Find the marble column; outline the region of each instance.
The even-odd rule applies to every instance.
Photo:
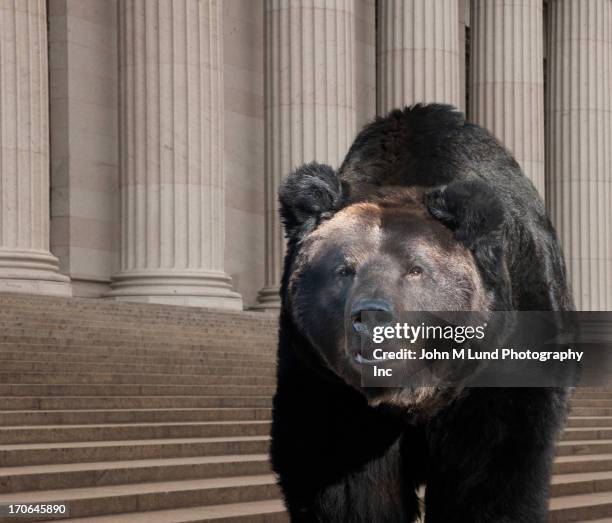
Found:
[[[277,193],[281,178],[300,165],[314,160],[338,167],[352,142],[356,130],[355,17],[353,0],[265,0],[265,108],[266,148],[265,152],[266,192],[266,264],[265,287],[260,291],[258,309],[274,309],[279,307],[278,287],[282,271],[283,249],[284,244],[278,212]]]
[[[57,259],[49,252],[49,145],[47,21],[46,0],[0,0],[0,291],[62,295],[71,295],[70,278],[59,273]]]
[[[576,305],[580,310],[612,310],[612,50],[612,2],[608,0],[551,0],[548,7],[548,100],[546,194],[551,216],[564,248]]]
[[[120,94],[121,250],[119,271],[113,278],[111,295],[114,299],[242,309],[241,297],[232,290],[230,278],[224,271],[224,219],[223,114],[221,6],[219,0],[119,0]]]
[[[460,39],[458,34],[459,22],[459,0],[386,0],[378,2],[378,80],[377,109],[379,114],[384,114],[392,109],[420,102],[431,102],[448,103],[458,107],[462,106],[460,99]]]
[[[544,198],[544,111],[543,0],[471,0],[471,37],[470,120],[488,129],[507,146],[540,193]]]

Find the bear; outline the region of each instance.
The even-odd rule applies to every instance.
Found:
[[[280,211],[287,242],[281,288],[276,392],[274,397],[270,455],[292,522],[407,522],[417,520],[423,512],[426,523],[473,522],[542,522],[547,520],[549,484],[557,439],[567,413],[569,391],[566,387],[528,388],[464,388],[444,387],[370,388],[361,386],[359,352],[346,336],[360,327],[360,314],[365,311],[573,311],[562,250],[539,195],[510,153],[486,130],[465,120],[464,115],[449,105],[419,103],[377,118],[360,131],[338,170],[313,162],[297,169],[284,179],[279,190]],[[425,486],[424,503],[419,499],[418,490]]]

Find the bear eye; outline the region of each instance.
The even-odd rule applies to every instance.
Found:
[[[336,272],[339,276],[346,277],[353,276],[355,273],[355,269],[353,266],[349,265],[343,265],[339,267],[338,267],[336,271]]]
[[[413,276],[420,276],[423,272],[423,271],[422,267],[418,266],[414,266],[410,268],[408,272],[408,275]]]

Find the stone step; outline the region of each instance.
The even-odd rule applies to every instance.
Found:
[[[103,365],[114,365],[129,369],[133,366],[148,371],[156,370],[171,373],[180,373],[179,369],[191,369],[199,373],[208,369],[227,368],[246,368],[253,369],[265,375],[273,375],[277,372],[273,358],[246,357],[222,357],[210,356],[205,353],[191,357],[169,356],[136,356],[110,354],[105,351],[95,352],[74,352],[54,351],[42,352],[18,351],[4,352],[0,351],[0,366],[4,369],[6,364],[13,362],[18,363],[35,360],[43,364],[61,361],[69,362],[80,365],[84,364],[98,368],[103,369]]]
[[[0,411],[0,427],[4,426],[19,425],[25,426],[34,425],[58,425],[62,424],[73,425],[121,423],[208,421],[269,420],[271,416],[271,408],[174,408],[168,409],[148,408],[146,409],[65,410],[24,410]]]
[[[591,521],[595,519],[612,517],[612,495],[606,491],[606,493],[584,494],[551,498],[550,504],[549,523],[563,523],[572,522]]]
[[[51,307],[44,304],[24,304],[14,303],[8,306],[0,295],[0,313],[8,318],[25,318],[38,317],[57,318],[62,321],[69,322],[88,320],[89,321],[107,321],[115,319],[126,321],[134,321],[141,324],[149,322],[154,323],[169,322],[173,324],[207,324],[214,322],[238,325],[243,324],[255,329],[273,326],[278,323],[278,314],[247,311],[233,311],[192,307],[184,307],[168,308],[162,311],[154,307],[150,307],[137,309],[98,302],[92,299],[85,302],[77,301],[81,298],[71,298],[69,302],[55,304]]]
[[[152,511],[104,516],[81,518],[70,518],[70,523],[289,523],[289,518],[280,500],[255,501],[257,502],[231,503],[201,507],[182,508],[171,510]]]
[[[569,416],[567,422],[567,428],[582,427],[612,427],[612,416]]]
[[[103,323],[118,319],[125,323],[134,322],[141,325],[147,322],[157,323],[161,320],[169,320],[172,326],[183,325],[206,326],[212,323],[227,325],[243,325],[248,326],[254,330],[263,330],[278,323],[278,316],[254,313],[250,311],[237,311],[202,309],[195,308],[191,310],[178,309],[172,314],[139,314],[125,313],[119,309],[111,306],[104,315],[91,303],[77,307],[41,308],[37,305],[25,307],[16,306],[12,307],[2,307],[2,297],[0,297],[0,320],[16,320],[25,319],[32,321],[45,318],[63,324],[73,324],[86,318],[88,323],[94,324]]]
[[[160,375],[178,375],[209,376],[213,375],[228,376],[232,375],[241,376],[258,376],[275,378],[276,370],[272,365],[261,367],[254,367],[237,360],[236,366],[226,361],[224,366],[206,364],[190,365],[173,365],[122,363],[93,362],[89,360],[85,362],[75,362],[71,359],[58,362],[56,358],[49,361],[34,360],[18,361],[5,361],[0,357],[2,372],[6,374],[11,373],[38,373],[42,372],[51,373],[99,373],[105,374],[110,373]],[[28,354],[28,358],[32,357]]]
[[[94,355],[98,354],[138,356],[164,356],[177,355],[181,357],[199,357],[241,359],[247,358],[256,359],[266,358],[274,360],[276,351],[276,344],[254,344],[241,340],[233,340],[229,338],[218,341],[202,339],[196,341],[183,343],[157,338],[151,341],[133,340],[112,340],[105,338],[73,338],[57,339],[49,338],[9,337],[0,332],[0,352],[66,352],[74,354],[86,353]]]
[[[91,346],[138,347],[145,346],[153,348],[167,348],[171,346],[180,349],[200,349],[206,347],[220,347],[222,343],[227,349],[235,352],[274,351],[276,343],[272,341],[260,341],[248,336],[226,335],[218,338],[203,336],[197,336],[173,339],[153,334],[145,336],[126,336],[120,335],[114,336],[103,334],[87,337],[83,334],[76,336],[69,333],[63,334],[52,329],[43,333],[37,333],[26,329],[25,332],[15,332],[15,329],[7,329],[0,332],[0,343],[11,343],[34,344],[54,343],[66,346]]]
[[[119,318],[135,318],[139,320],[152,319],[158,320],[164,318],[174,321],[210,321],[214,319],[221,321],[236,321],[251,322],[255,325],[268,324],[272,325],[278,322],[278,314],[243,311],[225,311],[200,307],[189,307],[177,305],[150,304],[131,302],[120,302],[83,298],[65,298],[50,296],[1,293],[0,298],[0,310],[9,313],[63,314],[67,317],[74,317],[78,315],[90,315],[95,318],[115,316]]]
[[[264,436],[270,433],[270,421],[264,421],[256,420],[249,421],[180,422],[160,423],[140,423],[89,425],[54,425],[32,426],[10,426],[0,427],[0,445],[11,445],[23,443],[46,443],[69,442],[138,440],[170,438],[210,438],[244,436]]]
[[[95,385],[105,384],[114,385],[215,385],[274,386],[276,382],[275,378],[271,376],[258,376],[254,370],[250,375],[206,375],[158,373],[129,373],[97,372],[95,367],[90,367],[89,372],[55,372],[51,370],[47,373],[43,372],[22,372],[18,373],[6,372],[0,372],[0,383],[7,384],[78,385],[76,384]]]
[[[60,329],[81,327],[84,325],[90,328],[122,327],[163,329],[169,331],[190,331],[218,329],[247,329],[255,335],[274,336],[273,329],[278,326],[278,321],[266,321],[254,322],[252,316],[247,315],[230,319],[222,318],[208,314],[190,318],[163,318],[137,318],[126,316],[92,314],[88,311],[69,315],[65,311],[47,312],[22,310],[18,309],[14,311],[4,309],[0,311],[0,326],[25,324],[42,325],[54,324]]]
[[[27,503],[62,502],[68,504],[71,517],[83,517],[166,509],[192,506],[215,505],[222,501],[226,503],[236,503],[279,498],[279,491],[272,474],[205,479],[198,479],[80,488],[22,492],[15,494],[0,494],[0,503],[13,502]],[[14,523],[14,518],[0,518],[0,523]]]
[[[136,327],[149,326],[154,327],[158,326],[176,330],[180,328],[187,329],[234,329],[245,328],[255,333],[269,333],[269,329],[278,325],[278,317],[264,316],[246,311],[238,311],[229,313],[220,311],[214,312],[209,311],[185,316],[119,314],[115,311],[104,314],[98,311],[87,308],[83,308],[70,310],[62,309],[51,311],[45,311],[29,308],[17,308],[13,309],[3,308],[0,303],[0,323],[52,323],[57,324],[60,328],[77,326],[81,324],[90,327],[125,325]]]
[[[573,398],[572,401],[572,406],[577,407],[610,407],[612,404],[612,398]]]
[[[603,471],[599,472],[580,473],[556,475],[552,477],[551,494],[553,497],[606,492],[612,496],[612,471]]]
[[[594,428],[590,427],[566,428],[562,436],[562,441],[596,440],[599,439],[603,440],[608,439],[608,440],[612,439],[612,426],[608,427],[598,427]]]
[[[204,327],[189,330],[179,329],[173,331],[168,328],[159,326],[119,327],[117,322],[113,326],[87,327],[77,325],[67,328],[52,324],[22,324],[14,322],[0,322],[1,341],[10,341],[15,338],[32,339],[57,339],[62,340],[73,339],[78,340],[89,339],[97,343],[104,339],[112,341],[147,342],[156,343],[163,342],[175,342],[180,345],[199,343],[206,343],[214,345],[223,345],[227,344],[237,346],[241,343],[248,342],[250,346],[267,348],[276,344],[277,340],[272,329],[259,333],[254,332],[250,329],[239,327],[212,330]]]
[[[202,307],[189,307],[177,305],[149,304],[133,302],[120,302],[74,297],[66,298],[38,295],[25,295],[2,293],[0,297],[0,309],[6,313],[25,313],[48,314],[69,312],[72,316],[89,314],[98,317],[116,316],[121,318],[154,319],[166,318],[174,320],[191,321],[198,321],[216,319],[227,321],[248,321],[268,323],[272,324],[278,321],[278,314],[246,311],[232,311],[206,308]]]
[[[173,334],[180,336],[203,336],[211,338],[229,335],[248,335],[255,339],[274,341],[276,325],[263,328],[245,324],[235,323],[227,324],[213,320],[209,322],[194,324],[175,322],[157,322],[127,321],[122,318],[110,318],[103,320],[76,318],[70,321],[63,320],[60,316],[53,318],[33,318],[29,319],[21,317],[2,319],[0,315],[0,326],[4,329],[17,329],[24,330],[29,328],[33,330],[43,332],[52,329],[60,333],[72,332],[76,334],[85,332],[92,333],[110,333],[132,335],[144,335],[155,332],[167,337]]]
[[[580,455],[612,453],[612,440],[608,439],[606,440],[592,440],[570,441],[560,441],[557,446],[557,456],[568,455]]]
[[[205,314],[195,318],[183,319],[179,318],[161,317],[140,318],[127,316],[119,316],[112,314],[101,316],[97,313],[76,311],[72,316],[65,311],[49,314],[33,311],[18,310],[9,312],[0,310],[0,324],[7,325],[21,325],[28,323],[43,325],[53,324],[62,329],[65,328],[70,329],[85,325],[94,328],[102,328],[119,326],[132,327],[136,329],[148,328],[155,329],[164,329],[168,331],[177,331],[181,329],[187,331],[209,330],[207,332],[226,332],[240,330],[252,332],[256,336],[273,336],[275,331],[278,327],[278,321],[257,323],[248,316],[229,320]]]
[[[49,410],[131,409],[156,409],[186,408],[271,407],[271,395],[248,395],[234,396],[229,394],[227,395],[184,395],[162,396],[87,396],[22,396],[18,397],[0,396],[0,410],[30,410],[34,409]]]
[[[83,308],[70,311],[60,309],[53,311],[45,311],[23,308],[7,309],[0,306],[0,324],[54,324],[61,328],[71,328],[81,325],[92,328],[101,327],[120,327],[125,326],[139,328],[145,326],[154,328],[158,327],[173,330],[183,329],[187,331],[201,329],[206,329],[210,331],[214,329],[247,329],[255,334],[265,334],[270,335],[270,329],[278,326],[278,318],[272,320],[270,316],[263,316],[246,311],[231,313],[231,317],[223,313],[213,313],[207,311],[198,315],[184,316],[155,315],[145,316],[112,313],[102,314],[98,311]]]
[[[269,436],[242,436],[240,437],[210,438],[182,438],[172,439],[80,442],[51,443],[0,445],[0,468],[49,464],[150,459],[224,455],[251,454],[267,453],[269,448]]]
[[[612,471],[612,453],[608,454],[575,455],[557,456],[553,465],[553,474],[569,474],[595,472]]]
[[[65,339],[72,343],[79,342],[86,344],[99,344],[103,342],[107,344],[121,343],[126,344],[146,344],[151,343],[158,344],[163,343],[180,346],[187,345],[210,345],[234,347],[239,350],[248,351],[254,349],[272,349],[276,344],[276,340],[271,337],[256,336],[247,332],[235,331],[211,334],[204,332],[189,334],[184,333],[180,334],[150,329],[145,332],[129,329],[122,331],[118,329],[99,330],[77,329],[73,331],[64,331],[52,326],[42,329],[36,329],[29,326],[20,327],[12,326],[0,326],[0,341],[7,342],[20,339],[24,342],[28,341],[35,342],[42,340],[52,340],[63,343]]]
[[[0,384],[0,396],[135,396],[209,395],[252,396],[272,395],[275,387],[259,385],[179,385],[113,384],[58,384],[54,385],[38,384]]]
[[[9,360],[33,360],[40,355],[42,361],[94,362],[98,360],[116,363],[157,364],[164,365],[187,365],[196,364],[219,365],[244,365],[262,367],[275,367],[275,355],[268,351],[264,352],[240,353],[208,347],[199,347],[185,350],[173,349],[168,345],[164,345],[162,349],[138,348],[133,346],[120,348],[107,346],[90,347],[86,346],[71,346],[52,344],[0,344],[0,361]]]
[[[114,485],[133,483],[169,481],[185,479],[198,479],[218,477],[271,474],[270,466],[267,454],[244,454],[242,455],[231,455],[122,461],[42,465],[4,468],[0,470],[0,493],[10,493],[28,491]]]
[[[571,411],[575,411],[577,409],[612,409],[612,400],[595,399],[591,400],[573,401],[571,407]]]
[[[608,407],[598,406],[600,407],[589,407],[573,406],[570,412],[572,416],[612,416],[612,406]]]
[[[586,391],[581,390],[583,389],[577,388],[573,396],[572,401],[592,399],[602,399],[607,400],[612,398],[612,390]]]

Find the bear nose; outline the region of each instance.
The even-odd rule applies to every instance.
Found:
[[[377,324],[386,324],[391,322],[393,318],[393,309],[390,303],[385,300],[379,299],[366,298],[357,300],[353,305],[351,312],[351,319],[353,330],[359,334],[367,334],[369,330],[362,313],[367,312],[377,313],[370,318],[370,324],[375,320]]]

